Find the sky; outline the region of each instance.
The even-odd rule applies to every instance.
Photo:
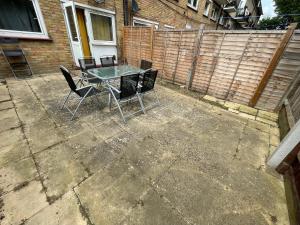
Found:
[[[276,13],[274,11],[274,1],[272,0],[262,0],[263,13],[264,15],[262,16],[263,18],[276,16]]]

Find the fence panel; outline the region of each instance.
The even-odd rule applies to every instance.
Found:
[[[160,30],[153,31],[152,28],[140,27],[124,27],[124,56],[130,64],[139,65],[140,59],[147,59],[152,60],[154,68],[159,69],[159,76],[168,81],[179,84],[190,84],[190,88],[201,93],[211,95],[218,98],[248,105],[256,90],[269,63],[282,40],[282,38],[286,31],[224,31],[204,30],[199,37],[198,30],[174,30],[170,31]],[[298,64],[300,58],[299,33],[295,32],[293,38],[289,43],[277,67],[269,81],[257,104],[257,108],[273,111],[279,103],[295,75],[295,70]],[[189,81],[192,70],[193,76]],[[199,52],[195,50],[199,47]],[[199,53],[194,56],[195,52]]]
[[[300,31],[295,31],[284,52],[275,70],[272,75],[272,76],[262,94],[256,106],[258,108],[269,110],[274,110],[278,105],[283,103],[283,97],[285,93],[288,89],[290,84],[296,77],[299,70],[300,64],[299,65],[300,59]]]

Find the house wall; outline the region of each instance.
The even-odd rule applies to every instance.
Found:
[[[73,59],[62,8],[59,0],[55,1],[39,0],[41,10],[50,39],[51,40],[44,40],[20,39],[18,44],[25,52],[34,74],[39,74],[58,71],[59,65],[64,65],[69,68],[74,67]],[[216,29],[216,23],[208,18],[204,17],[203,14],[205,4],[205,0],[199,0],[198,11],[192,9],[187,6],[187,0],[182,0],[174,1],[174,5],[170,1],[162,0],[137,0],[140,9],[134,16],[159,22],[161,29],[165,25],[175,26],[176,29],[184,29],[187,23],[190,24],[193,29],[198,29],[201,23],[206,23],[205,29]],[[122,42],[123,44],[122,34],[124,21],[123,14],[123,1],[119,0],[111,1],[107,0],[102,3],[96,3],[95,0],[73,0],[79,3],[110,10],[116,12],[116,22],[117,38],[118,54],[120,58],[122,55]],[[2,55],[0,55],[0,78],[5,77],[12,76],[12,74],[7,63]],[[7,48],[7,45],[0,44],[0,48]],[[210,16],[212,6],[210,9]]]
[[[34,73],[38,74],[58,71],[58,67],[62,64],[68,67],[72,67],[72,56],[68,39],[64,18],[61,6],[59,1],[39,0],[40,7],[42,12],[49,36],[50,36],[51,40],[21,40],[18,44],[25,52],[28,60],[31,66]],[[6,61],[3,55],[0,53],[0,78],[2,77],[13,76]],[[0,48],[8,48],[8,45],[0,44]]]

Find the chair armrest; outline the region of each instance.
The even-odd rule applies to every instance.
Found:
[[[120,94],[121,92],[121,91],[109,84],[107,84],[109,88],[113,89],[115,91]]]

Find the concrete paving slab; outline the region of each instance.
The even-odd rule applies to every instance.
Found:
[[[4,110],[14,108],[14,106],[12,102],[13,101],[6,101],[4,102],[0,102],[0,110]]]
[[[19,127],[21,125],[19,121],[18,117],[15,111],[15,109],[8,109],[6,110],[1,110],[0,113],[0,132],[11,129]]]
[[[0,198],[1,206],[0,213],[1,211],[1,225],[18,225],[23,223],[29,218],[44,208],[48,206],[44,192],[40,182],[38,181],[32,181],[25,187],[17,191],[11,192],[5,195]]]
[[[46,150],[35,154],[35,158],[45,187],[49,202],[51,203],[58,199],[65,193],[69,191],[86,177],[88,176],[88,174],[84,167],[77,161],[73,157],[75,150],[70,147],[67,144],[63,143]]]
[[[0,188],[2,191],[2,193],[6,193],[13,190],[16,191],[28,185],[31,180],[35,179],[38,175],[34,162],[31,158],[28,158],[15,162],[10,163],[0,169]]]
[[[19,160],[30,156],[30,152],[29,147],[26,140],[19,140],[21,141],[12,142],[14,143],[4,146],[0,147],[0,168],[6,165],[7,163],[17,161]]]
[[[163,197],[159,196],[160,195],[151,189],[147,194],[140,199],[136,207],[132,211],[120,225],[156,225],[160,224],[169,225],[185,225],[189,224],[176,209],[172,208],[165,200]]]
[[[61,142],[65,139],[63,133],[58,129],[60,128],[56,128],[52,121],[51,121],[47,119],[43,119],[41,120],[37,120],[34,122],[30,124],[25,124],[24,128],[26,137],[27,137],[32,152],[35,153],[43,150]]]
[[[78,187],[75,190],[81,202],[88,213],[89,218],[93,224],[120,224],[130,212],[137,204],[141,196],[149,190],[149,188],[137,170],[124,159],[116,161],[110,166],[102,171],[99,171],[84,182]],[[96,193],[93,195],[89,194],[91,193]]]
[[[69,191],[71,192],[66,193],[62,198],[56,201],[56,202],[40,211],[36,214],[34,215],[25,222],[24,225],[59,225],[57,224],[64,225],[87,225],[87,221],[83,217],[80,211],[78,201],[76,197],[73,192],[74,191]]]
[[[15,145],[14,144],[25,139],[25,137],[21,128],[17,128],[15,129],[8,130],[1,132],[0,133],[0,140],[1,140],[0,144],[0,148],[3,147],[11,145]]]
[[[1,85],[0,88],[0,102],[9,101],[11,99],[7,88],[5,85]]]

